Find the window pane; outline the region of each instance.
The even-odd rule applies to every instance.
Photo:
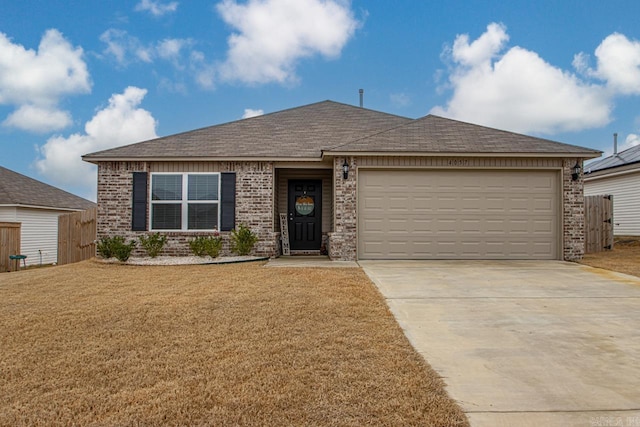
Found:
[[[152,200],[182,200],[182,175],[152,175]]]
[[[218,204],[188,204],[188,229],[195,230],[193,229],[209,230],[217,228]]]
[[[152,229],[158,230],[162,229],[173,230],[181,229],[182,225],[181,212],[181,204],[152,204]]]
[[[188,175],[188,200],[218,200],[218,175]]]

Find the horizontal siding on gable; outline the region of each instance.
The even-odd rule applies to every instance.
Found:
[[[153,172],[220,172],[220,166],[219,162],[152,162],[150,165],[150,171]]]
[[[554,158],[502,158],[480,157],[423,157],[407,156],[403,157],[385,156],[373,156],[371,157],[362,157],[358,158],[358,167],[365,167],[442,167],[447,168],[451,167],[468,168],[556,168],[562,167],[562,159]]]
[[[585,182],[584,187],[585,196],[600,195],[610,194],[614,196],[613,210],[614,214],[614,235],[623,235],[640,236],[640,172],[636,173],[605,178]]]

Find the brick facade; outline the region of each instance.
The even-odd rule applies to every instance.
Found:
[[[259,240],[252,254],[271,257],[280,255],[279,233],[274,230],[274,163],[253,161],[248,162],[219,162],[214,165],[219,172],[236,172],[236,225],[243,223],[259,236]],[[98,170],[98,237],[118,235],[137,240],[143,232],[131,231],[132,181],[133,171],[151,171],[149,162],[100,162]],[[346,157],[335,157],[333,161],[333,230],[328,233],[328,252],[332,260],[357,260],[357,168],[359,162],[370,161],[366,158],[348,157],[347,161],[350,166],[348,179],[343,179],[342,166]],[[572,168],[576,161],[575,157],[562,160],[562,219],[563,259],[569,261],[580,260],[584,253],[584,205],[582,176],[576,181],[572,180]],[[181,256],[192,254],[187,243],[195,236],[204,234],[201,232],[192,231],[188,232],[161,232],[169,238],[162,254]],[[229,255],[229,232],[223,232],[223,255]],[[134,256],[145,256],[142,248],[136,248]]]
[[[356,173],[357,165],[355,157],[348,157],[347,162],[349,165],[349,175],[346,181],[343,177],[342,169],[345,159],[344,157],[336,157],[333,164],[334,174],[334,231],[329,233],[329,246],[328,250],[330,258],[334,260],[357,260],[357,175]]]
[[[576,159],[566,158],[563,162],[562,172],[563,190],[563,259],[567,261],[576,261],[582,259],[585,249],[585,239],[584,235],[585,219],[583,185],[583,175],[581,174],[575,182],[572,178],[573,167],[576,163]],[[582,160],[580,159],[580,163],[582,166]]]
[[[273,229],[273,200],[274,170],[272,162],[218,162],[218,171],[236,172],[236,225],[245,224],[258,236],[259,240],[251,254],[259,256],[276,256],[279,250],[278,235]],[[131,230],[132,200],[132,186],[133,172],[147,172],[151,169],[149,162],[100,162],[98,169],[98,213],[97,230],[98,238],[116,236],[122,236],[129,240],[137,240],[144,232]],[[160,232],[169,238],[161,255],[184,256],[192,255],[188,242],[196,236],[206,234],[198,231],[186,231],[182,232]],[[230,255],[229,242],[231,232],[222,232],[223,244],[222,255]],[[138,246],[132,256],[145,256],[144,250]],[[149,206],[147,206],[147,219],[149,215]]]

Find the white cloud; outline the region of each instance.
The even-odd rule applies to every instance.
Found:
[[[146,140],[156,138],[156,121],[150,112],[138,107],[148,91],[135,87],[129,87],[121,94],[114,94],[109,100],[109,105],[96,113],[92,119],[85,124],[85,133],[79,133],[73,134],[68,137],[59,136],[51,137],[39,150],[40,158],[34,163],[39,172],[59,185],[82,185],[94,194],[96,186],[96,171],[94,166],[82,161],[80,156],[93,152]]]
[[[352,36],[359,25],[350,8],[350,3],[345,0],[250,0],[245,4],[239,4],[233,0],[224,0],[216,6],[224,21],[236,30],[228,39],[229,48],[227,60],[220,67],[220,77],[224,80],[257,84],[273,82],[284,83],[296,81],[295,68],[299,59],[320,55],[326,58],[335,58],[339,56],[343,47]]]
[[[242,118],[243,119],[260,116],[264,114],[264,111],[261,109],[245,109]]]
[[[205,89],[213,89],[216,71],[214,65],[206,61],[204,54],[199,51],[191,49],[195,42],[191,39],[168,38],[155,43],[144,44],[136,37],[129,35],[126,31],[115,29],[109,29],[100,36],[100,40],[106,44],[103,54],[107,57],[111,57],[121,67],[126,67],[133,63],[143,62],[151,64],[159,59],[171,63],[174,68],[179,71],[187,70],[189,74],[199,86]],[[160,87],[176,92],[186,92],[186,85],[180,81],[173,82],[164,76],[160,80]]]
[[[640,42],[627,39],[624,35],[618,33],[614,33],[605,38],[595,51],[595,55],[597,59],[597,70],[588,69],[588,57],[583,53],[577,55],[574,64],[577,62],[580,70],[600,79],[606,81],[608,87],[615,93],[630,95],[640,95]]]
[[[70,113],[53,108],[30,105],[25,104],[21,106],[7,117],[7,119],[2,122],[3,126],[12,127],[38,133],[45,133],[60,130],[70,125],[72,121]]]
[[[158,1],[150,0],[142,0],[136,5],[135,10],[138,11],[148,11],[153,15],[157,17],[169,13],[176,12],[179,3],[174,1],[164,4]]]
[[[43,35],[37,51],[15,44],[4,34],[0,32],[0,104],[16,106],[18,110],[13,113],[2,123],[6,126],[14,126],[24,130],[40,132],[58,129],[71,123],[67,112],[60,111],[57,106],[61,99],[66,96],[91,92],[90,76],[83,58],[83,48],[72,46],[58,30],[50,29]]]
[[[618,152],[640,145],[640,135],[636,134],[629,134],[625,139],[624,143],[619,148]]]
[[[189,59],[190,69],[194,76],[196,83],[201,87],[205,89],[213,89],[215,81],[216,69],[214,65],[207,62],[203,53],[198,51],[191,51]]]
[[[106,56],[110,56],[114,58],[117,64],[124,67],[131,63],[141,61],[141,62],[152,63],[155,55],[155,48],[152,46],[146,46],[135,37],[131,36],[124,30],[110,29],[101,34],[100,40],[108,46],[102,51]]]
[[[575,131],[603,126],[611,120],[612,99],[604,86],[584,82],[574,74],[553,66],[545,61],[536,53],[517,46],[504,51],[509,38],[503,25],[489,24],[485,33],[471,44],[467,35],[458,35],[452,47],[446,54],[453,64],[449,74],[449,82],[453,93],[446,106],[436,106],[431,113],[519,132],[529,132],[554,133],[564,131]],[[574,65],[583,65],[585,57],[574,59]]]
[[[394,93],[390,94],[390,100],[393,106],[397,108],[402,108],[411,105],[411,100],[410,96],[405,93]]]

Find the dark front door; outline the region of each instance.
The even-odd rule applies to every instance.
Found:
[[[288,207],[289,224],[290,246],[290,250],[319,250],[321,246],[321,197],[322,193],[320,180],[289,180]]]

